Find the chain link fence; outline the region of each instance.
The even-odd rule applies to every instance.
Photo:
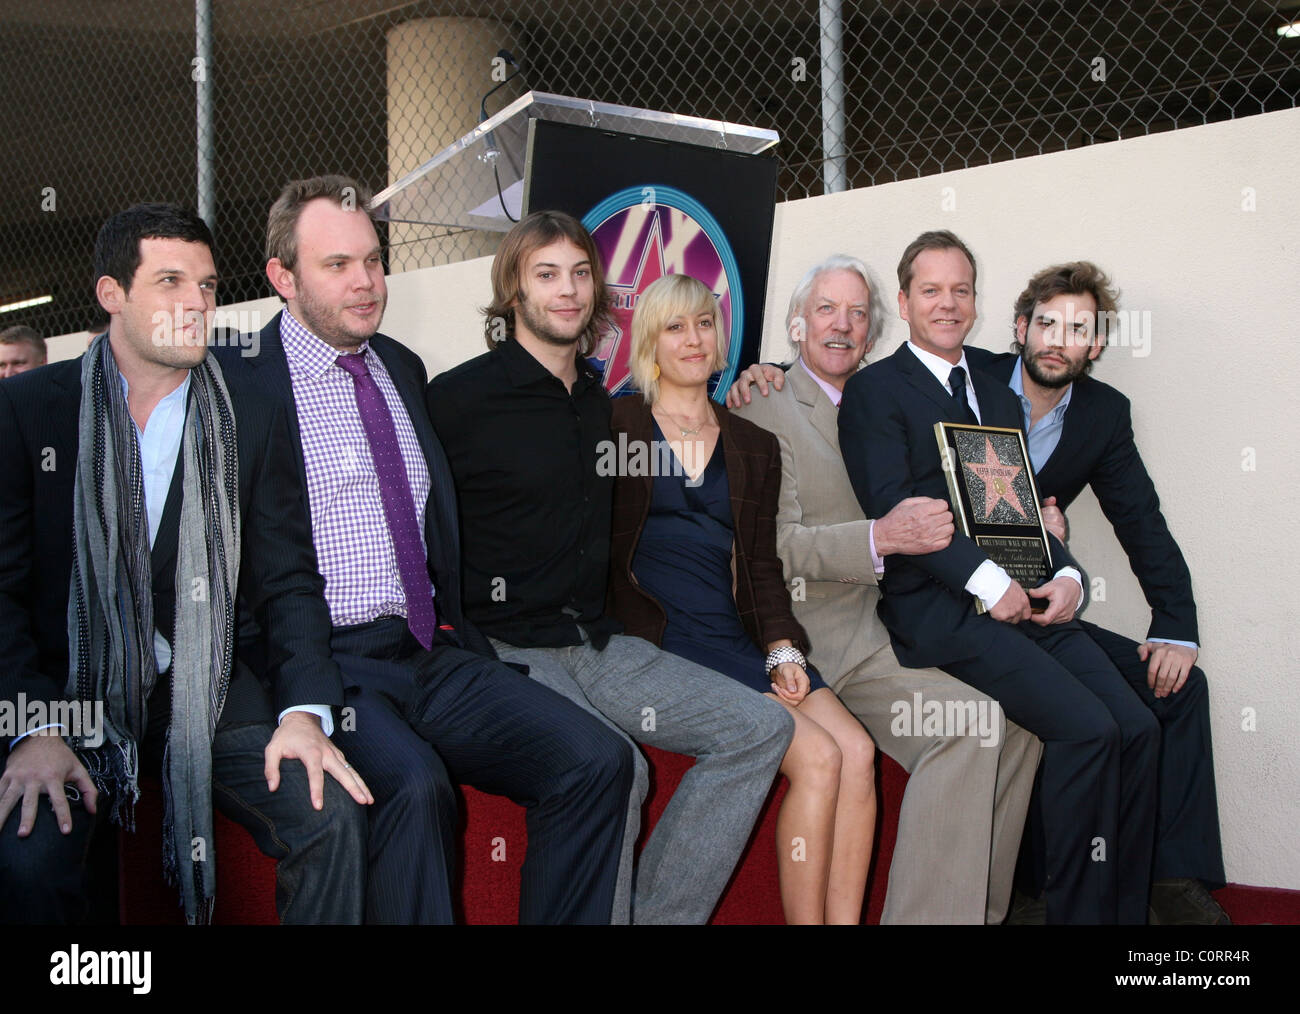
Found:
[[[400,5],[392,0],[215,0],[211,16],[211,60],[196,58],[195,7],[189,0],[46,1],[0,0],[0,138],[0,305],[51,295],[45,304],[0,311],[0,327],[24,322],[49,335],[91,328],[99,316],[89,279],[93,237],[105,217],[140,199],[201,204],[196,188],[196,94],[206,82],[211,94],[213,209],[222,304],[270,295],[261,255],[266,211],[285,180],[325,172],[348,172],[378,192],[528,89],[776,129],[782,200],[865,186],[1295,106],[1300,95],[1300,39],[1278,31],[1300,17],[1300,3],[1115,2],[934,2],[611,0],[427,0]],[[433,225],[401,225],[388,235],[390,269],[402,270],[492,253],[500,236]]]

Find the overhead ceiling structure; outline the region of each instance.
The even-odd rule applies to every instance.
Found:
[[[777,130],[781,197],[796,198],[824,192],[819,17],[824,0],[686,2],[682,0],[419,0],[221,0],[213,5],[213,66],[195,66],[195,7],[183,0],[0,0],[0,305],[50,293],[48,305],[0,314],[0,327],[23,321],[52,334],[87,328],[95,315],[89,264],[95,231],[106,216],[140,199],[196,203],[195,74],[211,74],[215,131],[215,224],[223,303],[268,295],[261,255],[266,210],[286,179],[323,172],[347,172],[379,190],[394,182],[390,134],[388,33],[414,19],[477,18],[500,24],[524,73],[488,100],[491,114],[530,89]],[[1300,94],[1300,38],[1279,37],[1277,28],[1300,17],[1300,3],[1221,3],[1208,0],[1041,2],[838,2],[842,23],[844,169],[848,187],[857,187],[1297,105]],[[431,119],[431,110],[409,110],[399,121],[421,145],[435,151],[464,133]],[[427,61],[454,57],[431,40]],[[484,66],[484,93],[496,80]]]

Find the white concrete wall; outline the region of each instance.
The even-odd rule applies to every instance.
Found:
[[[765,357],[784,357],[783,318],[790,291],[808,265],[837,250],[859,255],[876,269],[892,318],[872,359],[891,353],[907,332],[896,316],[894,265],[905,244],[926,228],[952,228],[972,247],[979,263],[979,321],[969,341],[998,351],[1008,347],[1012,302],[1034,270],[1061,260],[1084,258],[1100,262],[1122,288],[1122,307],[1150,312],[1150,348],[1110,348],[1095,373],[1131,396],[1137,440],[1161,495],[1164,512],[1191,568],[1199,607],[1203,666],[1210,678],[1219,802],[1228,878],[1233,882],[1300,889],[1300,671],[1294,644],[1300,564],[1293,514],[1300,477],[1300,453],[1290,427],[1300,414],[1293,407],[1300,376],[1300,292],[1296,277],[1300,219],[1293,205],[1300,160],[1300,110],[1291,110],[784,204],[777,208],[766,320]],[[484,350],[478,307],[489,299],[489,258],[392,276],[384,330],[420,351],[432,375]],[[1089,605],[1090,619],[1136,638],[1144,635],[1150,614],[1125,558],[1089,492],[1071,509],[1072,550],[1093,576],[1106,579],[1106,599]],[[274,313],[276,301],[260,301],[255,310]]]
[[[1291,110],[780,205],[777,210],[764,346],[777,355],[788,295],[806,267],[834,249],[858,254],[877,270],[892,318],[872,358],[890,354],[907,335],[896,309],[896,262],[906,244],[925,228],[952,228],[977,254],[980,320],[968,341],[1003,352],[1009,343],[1011,306],[1030,274],[1049,263],[1086,257],[1103,265],[1122,289],[1121,307],[1150,311],[1150,348],[1107,349],[1094,373],[1133,400],[1136,439],[1162,499],[1163,511],[1191,569],[1199,610],[1202,667],[1210,678],[1215,757],[1227,875],[1234,882],[1300,889],[1300,673],[1296,637],[1300,551],[1293,520],[1300,466],[1294,429],[1300,369],[1300,287],[1297,282],[1300,217],[1293,201],[1300,162],[1300,110]],[[1137,639],[1145,634],[1150,614],[1124,555],[1089,492],[1070,509],[1072,551],[1093,576],[1106,579],[1106,600],[1089,606],[1089,619]]]

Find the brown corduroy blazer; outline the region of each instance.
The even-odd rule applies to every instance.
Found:
[[[765,654],[770,642],[788,638],[806,653],[808,649],[806,633],[794,617],[777,552],[775,519],[779,499],[782,471],[779,444],[773,434],[728,412],[725,407],[714,404],[728,477],[734,534],[734,596],[739,617],[748,634]],[[614,489],[608,611],[622,622],[627,633],[661,645],[666,618],[660,604],[638,586],[631,572],[632,559],[649,511],[654,476],[618,476]],[[629,446],[640,440],[648,446],[653,437],[652,412],[639,395],[631,395],[614,401],[612,427],[616,444],[624,432]]]

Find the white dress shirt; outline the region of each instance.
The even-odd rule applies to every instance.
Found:
[[[985,559],[968,579],[964,587],[966,591],[979,598],[986,608],[991,610],[1011,586],[1013,580],[1006,571],[991,560]],[[977,420],[983,422],[969,367],[963,349],[959,361],[954,364],[933,353],[918,347],[909,340],[907,346],[924,366],[930,371],[949,394],[953,394],[949,379],[952,369],[959,365],[965,372],[967,401]],[[1079,586],[1079,596],[1075,608],[1082,604],[1084,596],[1081,573],[1073,567],[1063,567],[1054,574],[1054,578],[1065,576],[1072,578]]]

